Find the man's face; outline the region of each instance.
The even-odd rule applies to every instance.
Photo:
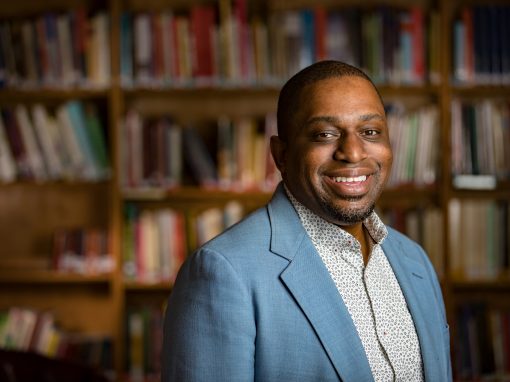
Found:
[[[353,76],[344,76],[326,79],[307,86],[302,92],[300,106],[289,125],[286,143],[275,137],[272,142],[272,151],[285,183],[297,200],[315,213],[332,223],[343,226],[349,226],[361,222],[371,213],[388,177],[392,162],[392,154],[384,108],[376,91],[368,81],[362,78]]]

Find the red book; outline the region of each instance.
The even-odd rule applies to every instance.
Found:
[[[316,56],[314,60],[319,61],[326,59],[327,57],[326,37],[327,33],[327,14],[325,8],[321,6],[317,6],[314,11],[314,15],[315,21],[314,25],[315,29],[315,52]]]
[[[465,54],[464,61],[466,70],[466,74],[468,79],[472,80],[474,76],[474,38],[473,21],[472,8],[464,7],[461,11],[461,18],[465,28],[465,35],[464,50]]]
[[[412,52],[413,68],[414,76],[418,81],[422,81],[425,77],[425,71],[424,48],[425,48],[424,41],[424,21],[423,10],[418,7],[413,7],[410,11],[412,30],[411,34],[412,42]]]
[[[171,36],[173,49],[172,60],[172,79],[180,78],[181,74],[180,67],[180,62],[179,43],[179,36],[177,24],[176,17],[172,17],[168,20],[171,24],[169,29],[173,32]]]
[[[237,24],[238,32],[237,40],[238,42],[238,47],[237,51],[239,55],[237,61],[240,65],[239,71],[241,79],[245,79],[249,77],[249,56],[250,52],[249,29],[247,17],[247,13],[246,0],[236,0],[233,9],[233,14]]]
[[[213,7],[208,5],[197,5],[192,7],[191,12],[191,30],[194,40],[193,77],[212,77],[214,64],[213,63],[213,58],[212,35],[214,26],[215,12]]]

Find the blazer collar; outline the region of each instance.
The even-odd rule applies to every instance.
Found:
[[[411,257],[411,252],[418,252],[417,246],[404,246],[395,233],[389,230],[389,235],[382,245],[384,251],[399,283],[415,325],[419,340],[424,370],[425,381],[438,381],[443,379],[448,365],[444,364],[443,350],[443,326],[438,304],[430,304],[434,299],[431,277],[424,264],[415,260],[421,255]]]
[[[276,254],[289,260],[289,264],[279,276],[295,299],[313,327],[335,369],[342,380],[349,381],[373,381],[371,370],[356,329],[349,313],[332,279],[315,248],[306,233],[295,210],[285,194],[284,188],[280,185],[268,206],[268,211],[271,223],[271,251]]]

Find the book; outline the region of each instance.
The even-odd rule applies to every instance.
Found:
[[[8,143],[8,139],[6,133],[4,124],[1,117],[0,119],[0,181],[8,183],[9,182],[13,182],[16,178],[16,163]]]

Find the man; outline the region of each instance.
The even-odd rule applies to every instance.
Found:
[[[439,284],[427,256],[418,245],[383,224],[373,210],[388,177],[392,160],[385,114],[381,98],[369,78],[361,70],[340,62],[323,61],[304,69],[289,80],[282,89],[278,103],[278,136],[272,137],[271,150],[283,179],[269,204],[205,245],[189,258],[181,270],[169,300],[165,325],[162,381],[168,381],[430,381],[451,381],[448,328]]]

